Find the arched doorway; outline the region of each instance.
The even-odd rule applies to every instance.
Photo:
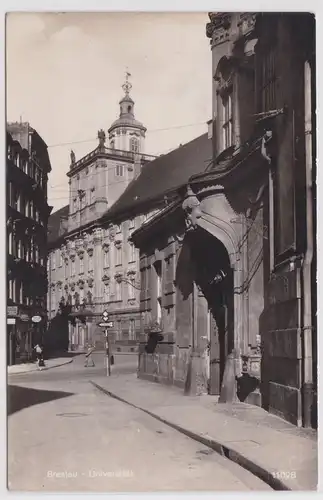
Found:
[[[233,271],[231,267],[229,255],[223,243],[218,239],[203,229],[199,227],[190,236],[190,244],[194,269],[194,279],[200,291],[207,301],[209,313],[208,319],[209,323],[209,359],[210,361],[208,390],[209,394],[220,395],[221,386],[227,357],[234,349],[234,304],[233,281]]]

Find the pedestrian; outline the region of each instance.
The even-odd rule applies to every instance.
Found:
[[[38,344],[34,347],[36,354],[38,367],[40,371],[43,368],[41,367],[45,367],[45,365],[43,357],[43,348]]]
[[[95,365],[92,355],[93,351],[95,350],[95,346],[91,346],[91,344],[88,344],[86,356],[85,354],[85,362],[84,366],[87,367],[89,366],[89,362],[93,363],[91,365],[93,368]]]

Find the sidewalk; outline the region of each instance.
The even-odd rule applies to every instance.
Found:
[[[261,408],[242,403],[230,405],[217,403],[217,398],[213,396],[185,396],[182,391],[172,386],[166,386],[138,379],[136,374],[127,375],[112,373],[111,377],[97,378],[92,384],[109,395],[132,405],[206,445],[249,470],[277,490],[292,490],[296,491],[317,490],[317,435],[315,431],[297,428],[281,419],[269,414]]]
[[[36,362],[28,362],[30,363],[25,363],[9,366],[7,367],[7,371],[8,375],[16,374],[20,374],[32,372],[37,371],[38,369]],[[73,358],[66,357],[57,358],[45,360],[45,367],[42,368],[42,371],[61,366],[72,362]]]

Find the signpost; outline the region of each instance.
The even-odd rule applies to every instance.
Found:
[[[106,345],[107,365],[107,375],[110,376],[111,374],[110,353],[109,337],[108,333],[108,329],[112,327],[113,327],[113,322],[109,320],[109,315],[107,311],[104,311],[102,317],[103,321],[99,323],[99,327],[100,327],[104,328],[105,332],[106,341]]]
[[[17,316],[18,314],[18,306],[7,306],[7,315],[10,316]]]
[[[40,317],[42,316],[36,315],[31,318],[32,320],[32,322],[37,323],[41,322],[42,318]]]

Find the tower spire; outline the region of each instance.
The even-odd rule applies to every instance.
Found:
[[[131,73],[128,70],[128,68],[126,68],[125,77],[125,81],[123,85],[122,84],[122,88],[124,91],[126,96],[129,96],[130,91],[132,87],[132,85],[129,80],[129,77],[131,77]]]

